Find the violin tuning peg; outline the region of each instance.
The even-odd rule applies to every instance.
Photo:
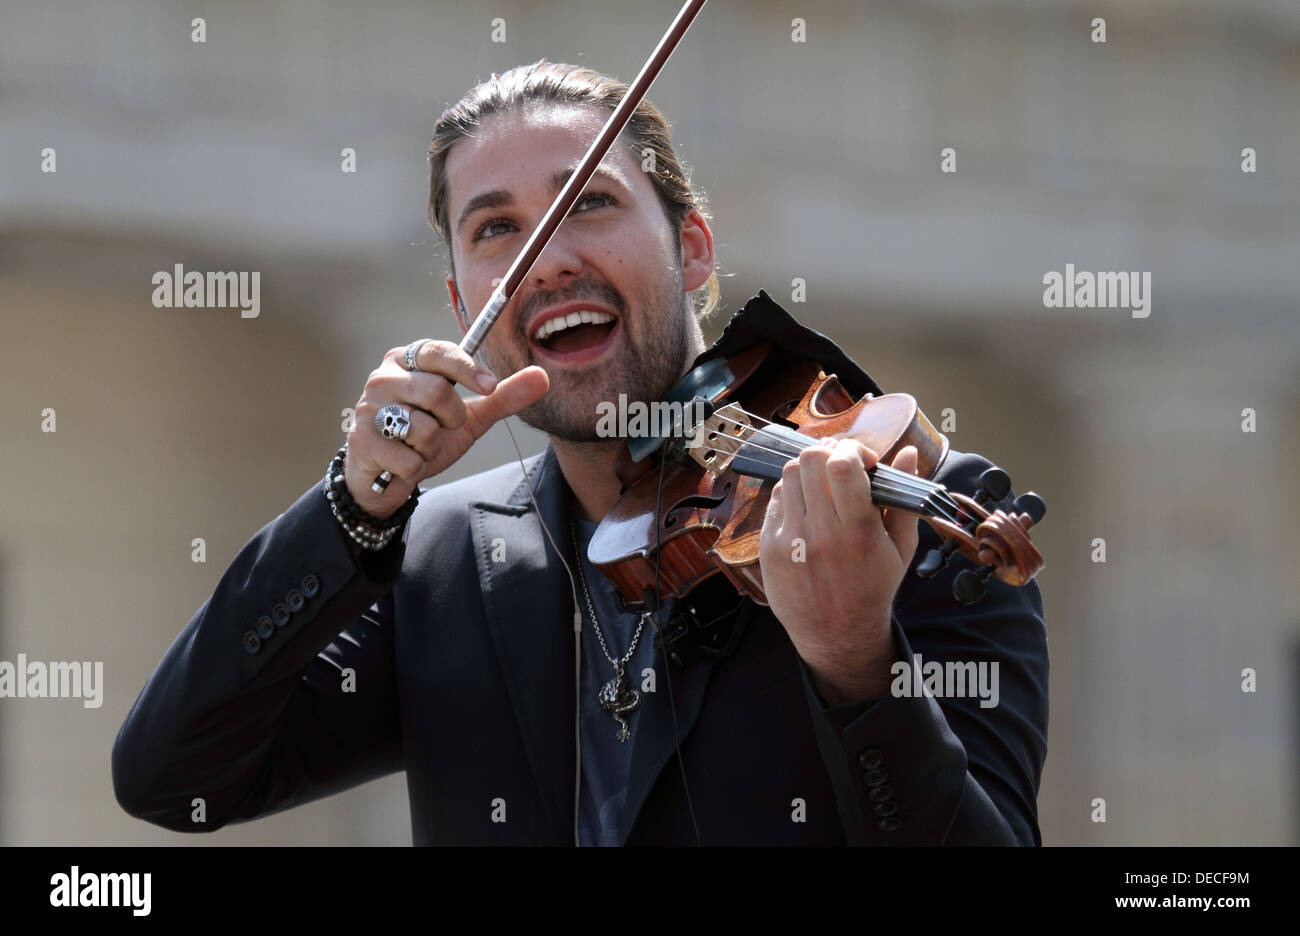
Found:
[[[917,565],[916,572],[918,577],[927,579],[932,577],[948,565],[949,558],[956,549],[958,545],[956,540],[949,540],[939,547],[929,550],[923,560]]]
[[[931,549],[917,566],[916,571],[918,577],[926,579],[933,577],[947,565],[948,559],[937,549]]]
[[[996,567],[990,565],[980,567],[979,571],[967,569],[961,572],[956,576],[953,586],[953,595],[960,603],[968,605],[973,604],[981,600],[986,595],[986,581]]]
[[[1027,492],[1018,497],[1014,503],[1014,509],[1016,513],[1025,513],[1029,514],[1034,524],[1041,522],[1046,510],[1046,505],[1042,498],[1034,492]]]
[[[974,499],[982,505],[990,501],[997,502],[1007,497],[1011,490],[1011,484],[1010,479],[1006,472],[996,467],[991,467],[980,474],[977,482],[979,490]]]

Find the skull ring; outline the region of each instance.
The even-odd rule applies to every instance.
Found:
[[[410,412],[406,407],[395,404],[391,404],[381,407],[375,414],[375,427],[384,438],[405,441],[410,428]]]

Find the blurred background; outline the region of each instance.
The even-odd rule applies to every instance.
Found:
[[[1300,618],[1294,538],[1300,375],[1300,6],[1290,0],[779,2],[713,0],[652,89],[712,206],[725,305],[709,322],[709,338],[760,288],[845,347],[886,389],[910,391],[960,450],[981,451],[1049,503],[1039,543],[1052,663],[1049,752],[1038,805],[1046,844],[1293,844],[1300,840]],[[457,337],[444,286],[445,254],[426,223],[427,147],[438,114],[489,74],[542,58],[586,64],[630,82],[678,9],[678,3],[271,0],[203,3],[6,0],[0,40],[0,492],[0,660],[103,660],[104,704],[0,698],[0,844],[410,843],[405,777],[398,774],[319,803],[203,837],[177,835],[129,818],[114,802],[108,757],[120,723],[165,649],[207,597],[240,546],[321,477],[366,378],[387,349],[422,336]],[[153,273],[184,269],[261,271],[261,315],[246,320],[234,309],[153,308]],[[1044,308],[1043,276],[1068,264],[1085,271],[1150,271],[1152,310]],[[500,426],[449,473],[456,478],[514,458]],[[193,16],[206,19],[206,43],[191,42]],[[955,150],[956,173],[940,172],[943,148]],[[356,173],[340,171],[345,147],[356,149]],[[57,412],[57,433],[41,432],[45,409]],[[1243,669],[1255,670],[1258,691],[1242,692]],[[192,562],[192,540],[202,537],[208,561]],[[806,21],[806,42],[792,42],[793,18]],[[1257,172],[1241,171],[1246,147],[1256,151]],[[1092,821],[1095,797],[1106,800],[1106,823]],[[42,172],[44,149],[56,150],[56,172]],[[1105,18],[1106,42],[1093,42],[1095,16]],[[791,301],[795,279],[806,282],[806,303]]]

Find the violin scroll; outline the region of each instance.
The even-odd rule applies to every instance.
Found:
[[[1023,586],[1033,579],[1045,564],[1042,554],[1032,542],[1028,531],[1045,516],[1046,504],[1035,492],[1027,492],[1016,499],[1010,512],[997,508],[990,511],[985,505],[1004,499],[1011,491],[1010,478],[1000,468],[992,467],[982,473],[978,481],[979,489],[974,498],[954,492],[948,493],[962,508],[964,523],[959,525],[947,519],[926,517],[927,521],[946,540],[941,546],[931,550],[916,568],[917,575],[928,579],[944,568],[953,552],[958,552],[976,564],[977,568],[963,570],[956,576],[953,586],[954,597],[965,605],[975,603],[985,595],[988,578],[995,577],[1012,586]]]

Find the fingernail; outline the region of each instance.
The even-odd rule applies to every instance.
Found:
[[[480,372],[476,379],[477,386],[485,393],[491,392],[495,386],[497,382],[496,378],[492,374],[485,372]]]

